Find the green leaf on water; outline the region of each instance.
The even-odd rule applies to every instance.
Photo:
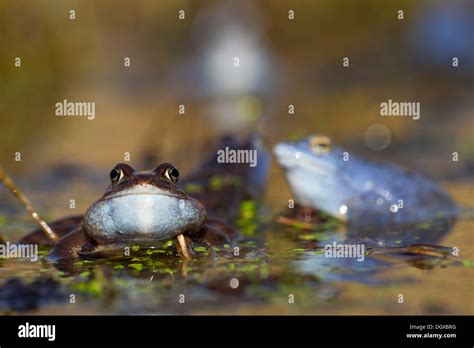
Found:
[[[144,256],[142,257],[135,257],[130,260],[132,262],[144,262],[151,259],[150,258],[149,256]]]
[[[316,240],[322,241],[330,239],[329,238],[329,236],[324,233],[322,233],[314,232],[316,233],[304,234],[298,236],[299,239],[307,241]]]
[[[292,227],[298,230],[302,230],[304,226],[304,224],[302,222],[296,221],[292,224]]]
[[[252,272],[258,269],[258,265],[252,264],[247,264],[249,265],[244,265],[238,268],[238,271],[245,272]]]
[[[246,200],[241,203],[240,208],[240,215],[242,219],[246,220],[253,219],[256,215],[256,205],[254,201],[252,200]]]
[[[88,293],[96,297],[102,296],[103,288],[100,282],[96,279],[92,279],[92,280],[86,282],[82,282],[75,285],[73,288],[78,291]]]
[[[91,272],[89,271],[85,271],[81,273],[80,274],[79,276],[83,278],[86,278],[90,276],[91,274]]]
[[[337,220],[331,219],[332,220],[328,221],[321,226],[323,230],[333,230],[338,228],[341,226],[341,222]]]
[[[256,233],[258,228],[257,219],[257,208],[256,203],[252,200],[246,200],[241,203],[239,210],[239,215],[236,221],[240,233],[248,237],[254,237]]]
[[[306,249],[302,248],[295,248],[291,250],[291,252],[296,253],[308,251]]]
[[[132,263],[134,264],[129,264],[128,267],[130,267],[138,271],[142,271],[143,269],[143,264],[139,263]]]
[[[168,240],[170,241],[165,241],[167,242],[163,243],[162,247],[165,249],[166,249],[174,245],[174,242],[172,240]]]
[[[307,241],[313,240],[317,240],[317,237],[313,234],[301,234],[303,235],[299,235],[298,238],[299,239]]]
[[[88,291],[92,294],[96,296],[100,296],[102,293],[103,288],[102,287],[101,283],[97,280],[95,279],[89,282],[89,287]]]

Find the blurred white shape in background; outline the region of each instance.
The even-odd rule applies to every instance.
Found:
[[[274,64],[262,38],[263,20],[258,10],[253,4],[245,2],[228,2],[205,10],[198,14],[192,25],[193,38],[198,50],[198,66],[199,71],[195,93],[204,97],[210,102],[208,115],[213,125],[217,127],[221,132],[232,133],[253,128],[264,111],[264,100],[269,100],[274,90]]]
[[[264,88],[266,69],[266,54],[254,39],[252,32],[238,25],[232,25],[223,29],[205,52],[205,70],[210,82],[212,88],[215,92],[220,94],[235,93],[246,93],[250,91],[257,91]]]

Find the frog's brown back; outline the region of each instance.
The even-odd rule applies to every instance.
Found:
[[[83,215],[76,215],[63,218],[56,220],[48,224],[55,233],[60,238],[72,231],[78,228],[82,224]],[[36,244],[44,246],[51,246],[55,243],[48,238],[47,238],[44,232],[39,228],[37,228],[29,233],[25,236],[20,239],[17,243],[20,244]]]
[[[256,200],[260,199],[264,191],[269,165],[269,156],[263,145],[259,137],[253,136],[241,142],[232,136],[224,136],[215,148],[187,178],[182,181],[179,185],[187,193],[201,202],[206,209],[207,213],[228,221],[233,221],[239,211],[239,207],[243,201],[249,199]],[[237,150],[243,150],[256,151],[258,161],[256,166],[252,167],[247,163],[218,163],[218,151],[226,148]]]

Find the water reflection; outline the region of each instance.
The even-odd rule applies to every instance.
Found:
[[[327,281],[353,281],[371,284],[382,284],[381,280],[377,278],[378,274],[400,264],[400,262],[405,262],[416,268],[425,269],[430,269],[438,265],[443,265],[451,263],[460,263],[452,254],[452,248],[436,245],[430,243],[439,243],[448,234],[455,223],[454,219],[443,219],[410,226],[397,227],[387,230],[374,229],[370,230],[359,230],[349,229],[345,238],[332,238],[324,245],[329,246],[337,242],[343,246],[362,246],[366,256],[362,258],[357,255],[348,256],[341,253],[341,257],[333,257],[332,254],[326,255],[324,247],[319,253],[309,252],[304,253],[301,259],[295,261],[295,267],[301,274],[311,274],[319,277]],[[384,282],[393,283],[406,281],[401,279],[388,279]]]

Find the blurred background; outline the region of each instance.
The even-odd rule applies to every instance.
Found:
[[[149,169],[161,161],[171,161],[185,175],[196,165],[222,134],[233,133],[243,137],[253,132],[261,133],[271,148],[277,141],[313,133],[327,134],[337,144],[367,157],[405,165],[439,180],[461,205],[473,206],[474,132],[474,2],[467,0],[435,1],[326,0],[308,1],[181,1],[91,1],[1,0],[0,5],[0,164],[19,184],[48,219],[71,214],[70,199],[77,201],[74,213],[81,213],[107,188],[109,170],[129,152],[131,165],[138,169]],[[448,275],[440,269],[424,275],[423,282],[404,289],[414,293],[407,308],[389,304],[392,296],[376,305],[372,301],[381,292],[357,285],[339,305],[328,304],[323,310],[328,313],[408,313],[446,313],[472,313],[472,283],[459,281],[473,276],[466,269],[450,268]],[[33,225],[20,206],[5,189],[0,189],[0,226],[3,232],[20,235]],[[291,195],[277,165],[273,162],[265,203],[275,210],[285,207]],[[388,100],[421,103],[421,118],[415,121],[410,117],[380,117],[380,103]],[[65,99],[72,102],[95,102],[95,119],[55,116],[55,104]],[[473,257],[472,221],[458,226],[444,243],[462,247],[464,257]],[[23,222],[16,225],[4,216],[23,216]],[[419,269],[408,269],[402,276],[419,277]],[[349,58],[349,67],[343,67],[343,57]],[[21,67],[14,66],[16,57],[21,58]],[[453,151],[458,153],[459,161],[453,163]],[[16,152],[21,153],[21,161],[15,161]],[[294,113],[289,115],[289,105],[294,105]],[[125,58],[130,58],[130,67],[124,65]],[[458,66],[453,66],[453,58],[457,58]],[[459,293],[453,295],[453,283]],[[72,9],[76,19],[70,19]]]
[[[474,4],[469,1],[341,1],[168,1],[7,1],[0,2],[0,163],[15,176],[41,179],[41,175],[55,170],[81,178],[94,172],[103,174],[101,184],[106,183],[108,170],[116,163],[124,160],[124,153],[130,153],[130,163],[138,167],[151,166],[162,160],[171,161],[185,173],[193,167],[221,134],[261,132],[271,147],[276,141],[317,132],[329,135],[335,143],[367,156],[401,163],[440,179],[460,179],[468,177],[474,168],[473,105],[474,50],[472,40],[474,32]],[[379,104],[388,100],[421,102],[421,118],[415,121],[408,117],[381,117]],[[75,102],[96,102],[96,116],[93,121],[82,117],[55,117],[55,104],[64,100]],[[374,150],[369,147],[372,125],[383,124],[382,149]],[[452,162],[452,152],[459,152],[459,162]],[[343,67],[343,57],[349,57],[349,67]],[[21,152],[21,162],[14,161],[16,152]],[[15,57],[21,58],[21,67],[15,67]],[[282,179],[274,165],[275,181]],[[289,105],[294,105],[294,114],[288,114]],[[453,68],[453,57],[458,58],[458,66]],[[129,68],[123,63],[126,58],[131,59]],[[82,189],[77,186],[75,194],[79,196]],[[184,106],[184,115],[179,112],[180,105]],[[57,179],[48,186],[57,187]],[[69,181],[71,190],[77,181]],[[76,19],[70,19],[72,9]]]

